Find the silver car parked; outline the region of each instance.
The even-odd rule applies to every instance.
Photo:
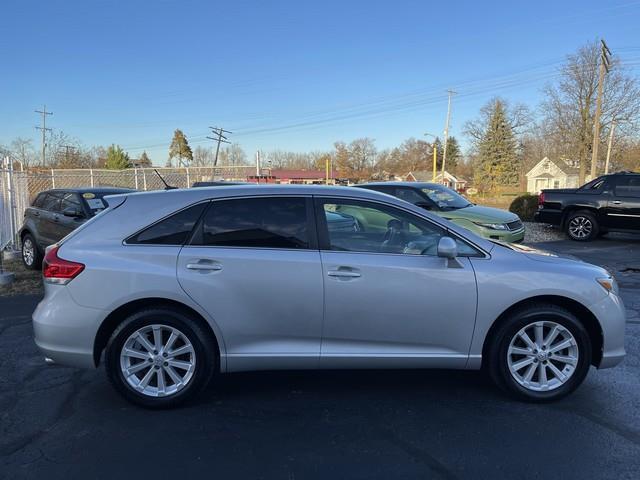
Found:
[[[161,191],[109,197],[109,208],[48,249],[44,262],[45,295],[33,315],[36,342],[45,356],[60,364],[95,368],[104,356],[107,374],[116,389],[130,401],[146,407],[170,407],[190,398],[206,385],[214,373],[254,370],[340,368],[429,368],[486,369],[500,387],[524,400],[551,401],[570,393],[583,381],[591,365],[604,369],[618,364],[624,357],[625,312],[614,279],[603,268],[521,247],[489,242],[418,207],[374,191],[341,187],[309,186],[230,186],[221,188]]]

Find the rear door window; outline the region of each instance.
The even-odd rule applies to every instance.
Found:
[[[633,197],[640,198],[640,175],[636,176],[627,176],[621,177],[617,180],[615,188],[615,196],[622,197]]]
[[[81,212],[83,212],[79,197],[76,193],[67,193],[62,197],[61,204],[61,211],[65,211],[68,208],[72,208]]]
[[[43,204],[47,196],[47,193],[42,193],[38,194],[32,205],[33,207],[38,208],[43,208]]]
[[[201,230],[194,237],[193,245],[232,247],[303,249],[309,248],[309,234],[307,208],[307,200],[303,197],[259,197],[216,201],[212,203],[203,220]]]
[[[136,234],[126,240],[126,244],[166,245],[182,245],[187,242],[194,227],[207,205],[206,202],[186,208],[171,215],[159,221]]]
[[[61,202],[62,196],[65,194],[62,192],[48,192],[42,204],[42,209],[53,212],[60,212]]]

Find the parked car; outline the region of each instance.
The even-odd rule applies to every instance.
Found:
[[[416,182],[379,182],[359,185],[356,186],[389,194],[432,212],[485,238],[507,242],[520,242],[524,240],[525,231],[523,223],[517,215],[511,212],[495,208],[476,205],[470,202],[464,197],[455,191],[440,184]]]
[[[282,369],[354,368],[486,368],[498,385],[523,400],[553,401],[571,392],[583,381],[591,364],[603,369],[618,364],[624,357],[625,310],[615,281],[604,268],[510,244],[488,241],[419,207],[368,189],[321,186],[233,186],[139,193],[108,197],[108,209],[47,250],[43,267],[45,295],[32,316],[36,343],[46,357],[63,365],[94,368],[104,359],[107,374],[114,387],[128,400],[145,407],[171,407],[202,391],[214,373]],[[358,228],[330,228],[328,218],[336,215],[348,223],[358,212]],[[388,218],[386,224],[368,223],[369,213]]]
[[[22,259],[25,266],[29,269],[40,269],[43,255],[46,247],[56,242],[95,215],[106,208],[107,204],[103,196],[130,192],[134,190],[119,188],[104,188],[88,188],[56,189],[44,191],[38,194],[30,206],[24,211],[24,221],[19,233],[22,247]]]
[[[539,209],[535,216],[536,221],[560,226],[570,239],[578,241],[590,241],[610,231],[635,232],[640,231],[640,173],[622,172],[598,177],[579,188],[549,189],[542,190],[539,196]]]

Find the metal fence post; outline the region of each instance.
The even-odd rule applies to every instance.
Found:
[[[186,188],[189,188],[191,184],[190,179],[189,169],[187,166],[186,171]]]
[[[94,186],[94,177],[93,170],[94,169],[90,168],[90,184],[93,189]]]
[[[135,189],[137,190],[139,189],[138,182],[138,171],[136,167],[134,167],[134,173],[135,185]]]
[[[55,189],[55,178],[54,169],[51,169],[52,188]]]
[[[142,169],[143,175],[143,187],[144,191],[147,191],[146,171],[146,169]]]
[[[18,245],[17,236],[18,229],[17,222],[16,208],[15,191],[13,175],[13,163],[11,159],[7,158],[8,170],[8,190],[10,230],[12,247],[15,251]]]

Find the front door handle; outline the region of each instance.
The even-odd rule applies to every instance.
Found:
[[[218,264],[206,263],[187,263],[186,268],[191,270],[208,271],[218,271],[222,269],[222,266]]]
[[[345,278],[356,278],[361,277],[361,274],[357,272],[345,270],[332,270],[327,272],[328,276],[332,277]]]
[[[616,205],[620,205],[622,202],[618,200],[614,200],[616,201],[611,202]]]

